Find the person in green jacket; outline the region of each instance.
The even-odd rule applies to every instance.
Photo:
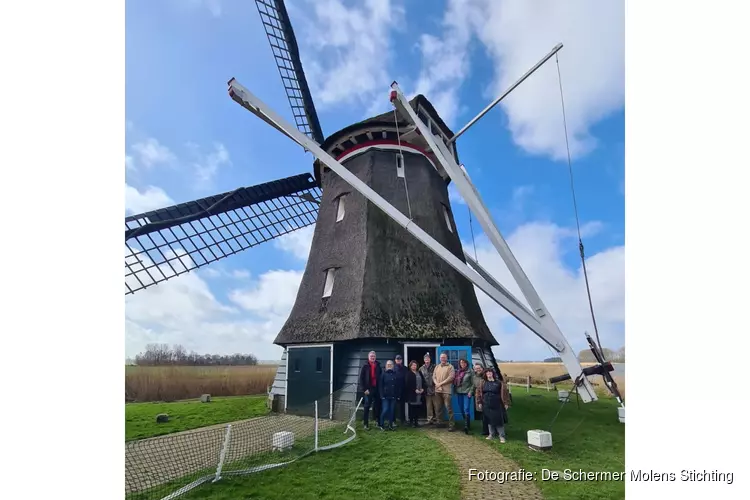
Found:
[[[459,368],[456,373],[453,382],[458,401],[458,405],[462,413],[464,424],[464,433],[468,435],[470,427],[470,407],[473,403],[474,385],[474,373],[470,370],[468,361],[465,359],[459,359]]]

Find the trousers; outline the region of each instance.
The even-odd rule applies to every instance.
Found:
[[[394,399],[382,398],[382,409],[379,420],[379,426],[384,428],[386,417],[388,420],[389,424],[392,428],[394,421],[394,412],[397,401]]]
[[[447,409],[448,417],[448,423],[451,428],[455,425],[454,418],[454,414],[452,406],[452,393],[436,393],[436,396],[438,396],[440,403],[440,409],[436,416],[437,423],[441,423],[441,417],[443,408]]]
[[[370,389],[370,395],[365,394],[363,404],[363,425],[368,427],[369,423],[370,410],[372,406],[373,408],[374,416],[377,421],[381,413],[381,398],[379,397],[378,388],[376,387]]]
[[[427,409],[427,419],[428,423],[434,423],[439,421],[439,414],[441,411],[441,398],[437,393],[432,395],[425,395],[425,401]]]

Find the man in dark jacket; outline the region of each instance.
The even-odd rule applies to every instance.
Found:
[[[376,359],[376,355],[375,351],[368,352],[368,361],[362,366],[359,377],[359,391],[364,394],[363,409],[364,407],[363,424],[364,430],[369,430],[369,418],[371,406],[377,421],[381,412],[381,398],[379,392],[379,383],[382,373],[382,369],[380,364]]]
[[[395,364],[393,369],[397,379],[401,394],[404,394],[405,381],[407,370],[403,363],[403,359],[401,355],[397,355],[395,358]],[[402,396],[395,404],[395,410],[396,416],[400,421],[402,425],[406,425],[405,418],[405,400]]]

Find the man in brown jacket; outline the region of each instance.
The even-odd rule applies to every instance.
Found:
[[[448,411],[448,417],[449,431],[454,431],[455,425],[451,399],[452,397],[452,386],[455,374],[454,367],[448,362],[446,353],[441,353],[440,358],[440,364],[434,368],[433,378],[435,385],[435,394],[441,398],[442,406]],[[437,423],[439,424],[441,419],[442,407],[436,416]]]

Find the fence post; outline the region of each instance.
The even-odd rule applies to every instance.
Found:
[[[546,381],[547,389],[548,393],[551,390],[549,377]]]
[[[218,482],[221,478],[221,473],[224,461],[225,461],[227,451],[229,447],[230,442],[231,430],[231,424],[228,424],[226,430],[225,438],[221,449],[215,477],[212,482]]]
[[[531,384],[531,378],[530,373],[528,376],[527,374],[526,387],[526,391],[527,393],[530,392]]]
[[[344,430],[344,434],[346,434],[346,432],[350,430],[354,433],[356,433],[355,429],[352,427],[352,423],[353,423],[357,415],[357,413],[361,404],[362,403],[364,398],[362,396],[358,402],[356,406],[352,415],[347,423],[346,429]]]
[[[314,405],[315,409],[314,430],[314,447],[315,451],[318,451],[319,444],[318,437],[319,439],[318,433],[319,429],[318,424],[319,426],[318,419],[318,402],[319,401],[315,400]]]

